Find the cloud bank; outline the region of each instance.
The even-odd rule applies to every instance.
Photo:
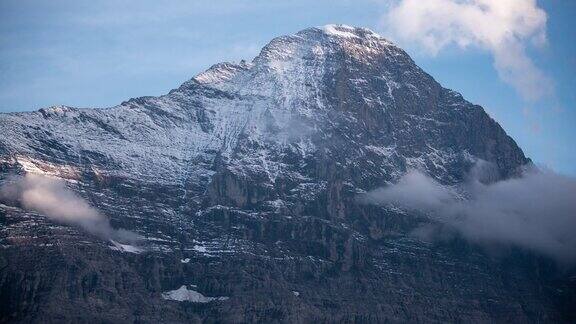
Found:
[[[538,69],[527,53],[528,46],[541,46],[547,43],[546,33],[547,13],[537,5],[535,0],[399,0],[382,19],[381,25],[389,33],[400,41],[415,42],[434,55],[447,46],[454,45],[463,48],[474,46],[490,52],[494,60],[494,65],[501,79],[515,88],[524,99],[531,100],[539,99],[554,92],[551,79]]]
[[[426,213],[437,223],[457,232],[471,242],[487,246],[515,246],[533,251],[554,259],[562,264],[572,265],[576,264],[576,236],[574,232],[576,228],[576,180],[547,171],[538,171],[533,170],[525,172],[522,177],[485,184],[473,178],[462,188],[454,188],[441,185],[431,178],[417,171],[410,171],[396,184],[369,192],[363,198],[363,202],[381,205],[394,205],[407,209]],[[439,232],[429,231],[430,236]]]
[[[139,240],[139,236],[134,233],[121,229],[117,230],[112,227],[108,219],[86,201],[67,188],[63,181],[41,176],[28,174],[24,177],[18,179],[4,186],[0,190],[0,200],[18,201],[25,209],[34,211],[42,214],[54,221],[78,227],[91,234],[106,240],[113,240],[123,242],[135,242]]]

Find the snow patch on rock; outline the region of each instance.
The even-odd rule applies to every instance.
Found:
[[[122,244],[113,240],[109,240],[113,245],[114,246],[110,246],[110,249],[118,251],[123,252],[138,254],[144,252],[144,249],[136,246],[126,244]]]
[[[175,290],[169,291],[162,293],[162,298],[166,300],[170,300],[174,301],[183,302],[185,301],[195,303],[208,303],[214,301],[224,301],[230,298],[228,297],[208,297],[194,290],[189,290],[186,285],[182,285],[179,289]]]
[[[358,38],[358,36],[354,33],[355,29],[355,28],[350,26],[344,25],[339,25],[330,24],[320,27],[320,29],[326,33],[326,34],[339,37],[350,38]]]

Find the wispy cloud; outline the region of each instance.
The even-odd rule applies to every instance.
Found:
[[[381,205],[395,205],[405,209],[421,212],[430,216],[434,223],[446,229],[459,233],[469,241],[486,246],[516,246],[534,251],[552,258],[563,264],[574,265],[576,261],[576,237],[573,232],[576,226],[576,179],[559,175],[549,171],[527,171],[522,177],[485,184],[477,179],[491,180],[490,168],[476,169],[466,187],[463,196],[461,191],[440,184],[431,178],[417,171],[408,172],[397,184],[371,191],[362,197],[363,202]],[[429,224],[415,232],[428,235],[428,239],[441,237],[435,235],[443,233]]]
[[[29,174],[21,178],[14,178],[12,182],[0,188],[0,200],[7,201],[5,200],[19,202],[25,209],[35,211],[44,215],[54,221],[78,227],[91,234],[107,240],[112,240],[129,243],[134,242],[139,240],[139,236],[134,233],[125,230],[112,228],[108,219],[86,201],[67,188],[61,180],[54,179],[37,175]]]
[[[494,65],[501,79],[515,88],[524,99],[537,100],[553,93],[553,81],[537,67],[527,53],[528,46],[542,47],[547,41],[546,33],[547,13],[533,0],[400,0],[382,17],[381,26],[400,42],[414,42],[421,46],[431,54],[435,55],[446,47],[455,45],[462,48],[474,46],[490,52],[494,60]]]

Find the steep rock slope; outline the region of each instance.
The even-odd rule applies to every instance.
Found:
[[[108,109],[81,109],[59,106],[30,113],[0,114],[0,170],[3,183],[13,181],[12,174],[36,173],[66,179],[68,186],[110,218],[114,226],[131,230],[143,236],[139,252],[51,221],[11,200],[0,203],[0,288],[0,320],[63,322],[89,321],[180,322],[186,321],[283,322],[336,321],[366,322],[383,321],[552,321],[569,320],[574,314],[567,310],[573,294],[573,282],[561,280],[551,263],[521,251],[497,260],[460,240],[435,244],[420,242],[409,233],[427,218],[401,210],[360,204],[357,195],[397,180],[409,169],[418,169],[447,185],[459,185],[478,160],[492,162],[497,177],[513,177],[529,160],[501,127],[480,108],[442,86],[419,68],[403,50],[369,30],[338,25],[328,25],[273,39],[252,62],[217,64],[164,96],[135,98]],[[167,300],[162,296],[175,296],[184,301]],[[206,302],[185,301],[187,295]]]

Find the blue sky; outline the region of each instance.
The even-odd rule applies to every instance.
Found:
[[[576,119],[576,0],[498,0],[497,4],[525,2],[529,17],[533,17],[533,8],[545,13],[547,20],[538,23],[535,32],[518,29],[519,38],[510,43],[491,42],[495,26],[501,26],[489,16],[482,19],[488,23],[485,34],[475,34],[476,26],[470,31],[450,30],[458,35],[456,42],[424,47],[419,32],[439,32],[425,29],[410,35],[401,35],[407,28],[402,25],[389,26],[389,22],[399,17],[401,21],[411,21],[420,13],[411,11],[400,13],[399,9],[403,4],[408,11],[413,0],[355,0],[277,1],[239,0],[155,1],[151,0],[65,1],[1,0],[0,5],[0,112],[33,110],[57,104],[81,107],[108,107],[133,97],[164,94],[216,62],[253,58],[264,45],[275,36],[293,33],[310,26],[339,23],[370,28],[395,41],[409,52],[418,64],[446,87],[459,91],[469,100],[483,106],[519,144],[534,161],[565,174],[576,175],[575,159]],[[502,68],[495,68],[494,61],[502,58],[502,52],[508,53],[510,44],[520,45],[524,58],[546,77],[536,78],[527,91],[520,84],[531,76],[514,67],[512,79],[501,76]],[[552,89],[547,94],[533,98],[526,97],[541,84]],[[440,13],[446,15],[445,5],[456,0],[417,0],[429,5],[433,3],[443,9]],[[540,34],[546,35],[546,42],[533,46]],[[455,27],[465,29],[467,23],[456,20]],[[466,0],[472,3],[496,0]],[[510,28],[504,20],[501,29]],[[519,60],[512,56],[511,65]],[[445,16],[433,16],[444,21]]]

